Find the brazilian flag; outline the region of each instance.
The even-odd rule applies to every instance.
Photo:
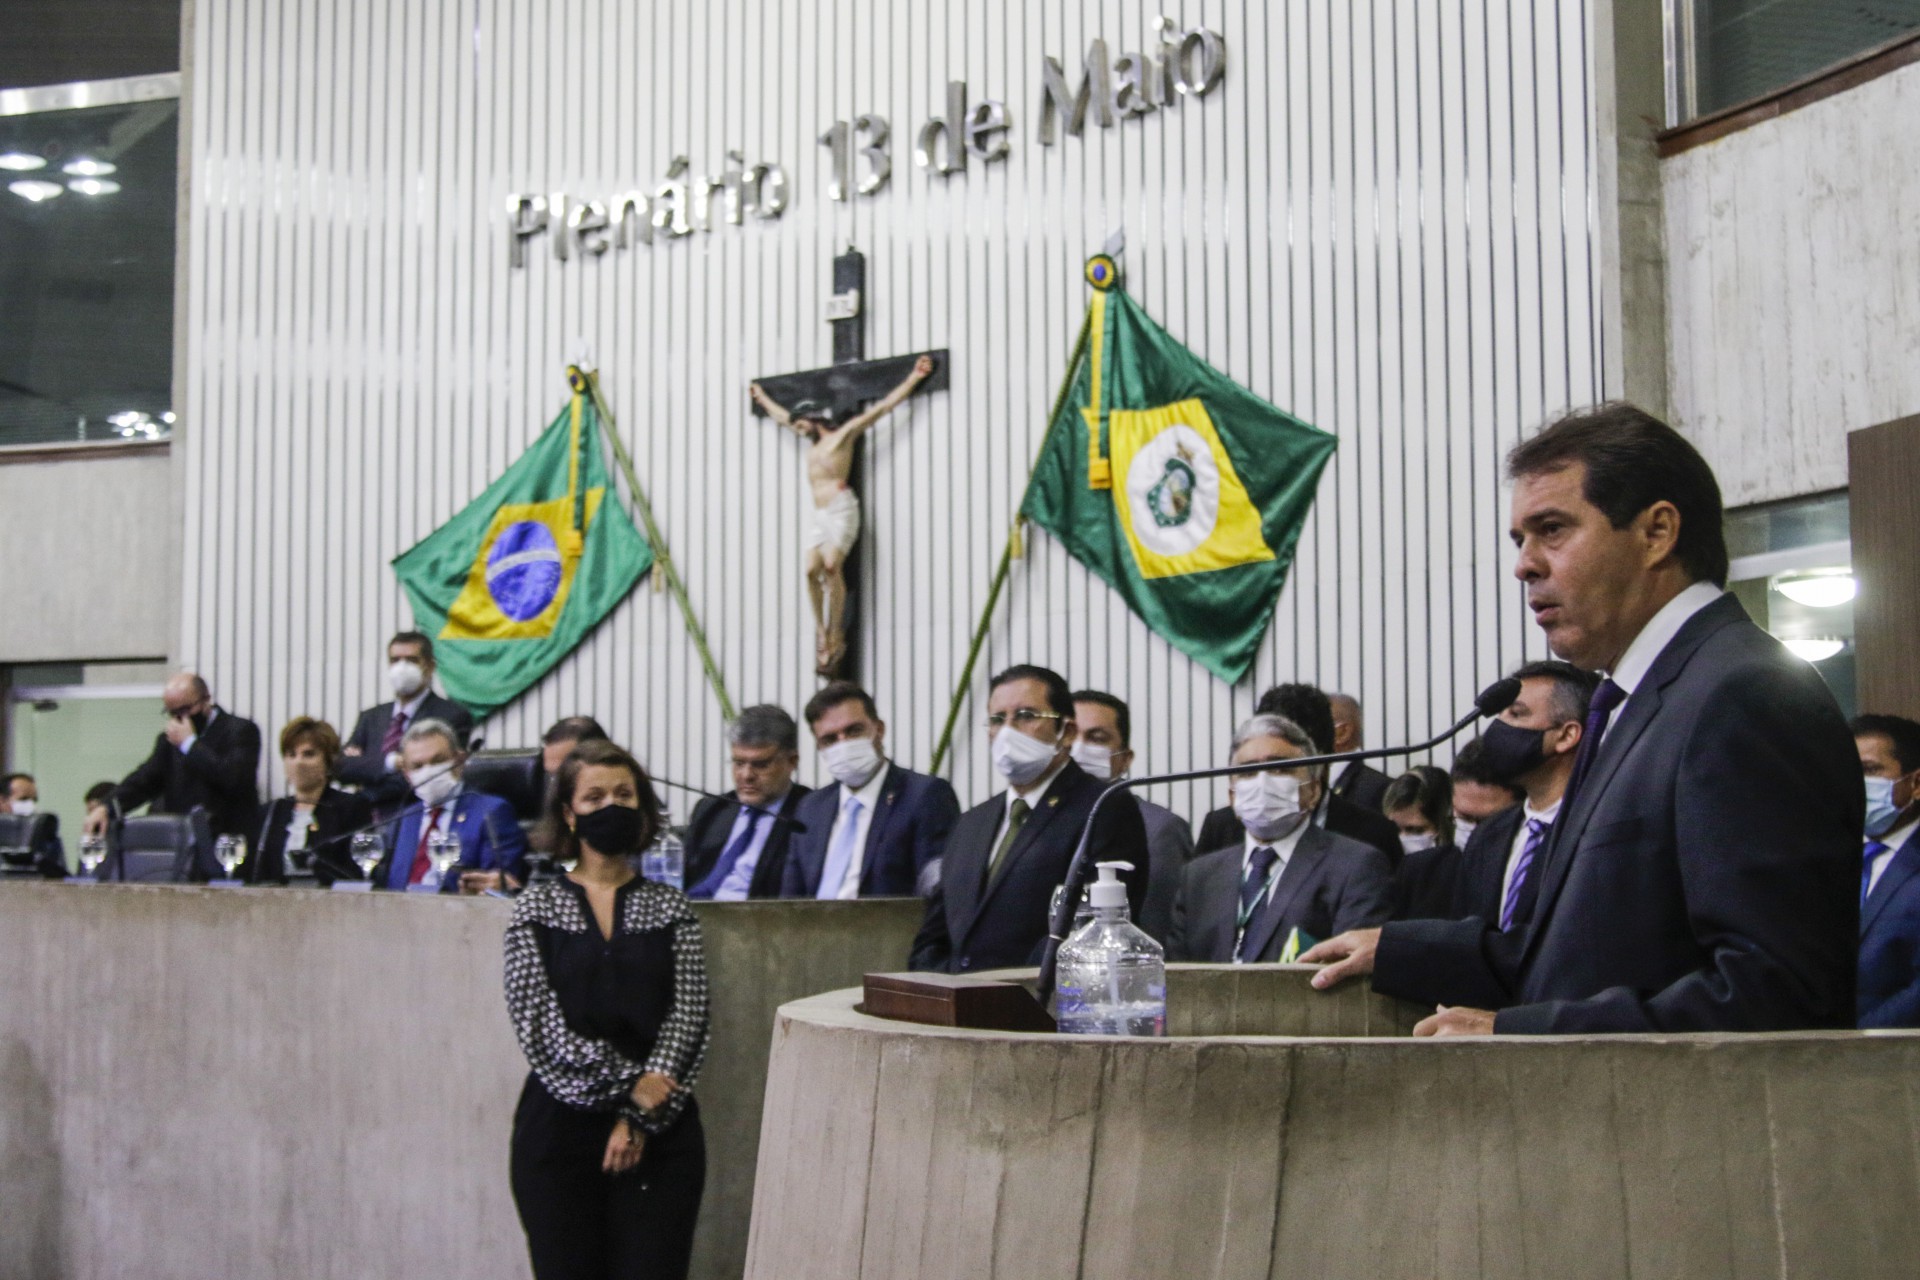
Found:
[[[578,389],[567,406],[517,462],[479,496],[434,533],[392,561],[421,629],[434,636],[438,671],[449,695],[481,717],[512,701],[565,657],[632,589],[653,563],[653,552],[610,489],[593,401]]]
[[[1270,620],[1335,438],[1264,401],[1204,362],[1146,315],[1121,287],[1114,260],[1101,254],[1088,262],[1087,277],[1094,290],[1085,330],[1020,513],[1061,539],[1073,556],[1106,581],[1153,630],[1224,680],[1236,682],[1248,671]]]

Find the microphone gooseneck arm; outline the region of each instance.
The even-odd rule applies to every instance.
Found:
[[[1090,809],[1071,860],[1058,907],[1051,916],[1037,983],[1037,995],[1043,1006],[1051,999],[1056,985],[1058,952],[1073,918],[1078,897],[1088,871],[1092,831],[1103,806],[1112,795],[1143,785],[1188,781],[1264,772],[1280,767],[1294,769],[1404,755],[1426,750],[1454,737],[1479,718],[1496,716],[1517,700],[1521,691],[1521,682],[1510,677],[1494,683],[1479,694],[1472,709],[1444,731],[1421,743],[1288,759],[1283,762],[1266,761],[1115,781],[1106,787]]]

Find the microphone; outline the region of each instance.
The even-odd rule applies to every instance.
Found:
[[[808,825],[795,818],[789,817],[775,811],[744,803],[735,797],[713,792],[669,779],[656,774],[649,774],[650,779],[655,783],[709,798],[728,799],[745,811],[760,814],[788,827],[794,834],[805,834],[809,829]]]
[[[1124,779],[1111,783],[1096,800],[1088,814],[1067,873],[1060,904],[1049,921],[1049,936],[1045,945],[1037,986],[1038,997],[1043,1007],[1054,992],[1057,974],[1058,950],[1068,930],[1089,865],[1092,831],[1102,806],[1111,795],[1145,784],[1186,781],[1263,772],[1276,767],[1276,761],[1261,761],[1194,771]],[[1481,717],[1492,718],[1513,704],[1522,692],[1521,680],[1507,676],[1484,689],[1475,699],[1473,708],[1445,730],[1422,743],[1302,757],[1284,761],[1285,768],[1300,768],[1409,754],[1425,750],[1451,739]]]

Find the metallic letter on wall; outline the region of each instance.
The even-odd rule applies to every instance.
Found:
[[[624,250],[637,243],[652,244],[651,203],[645,192],[630,191],[614,198],[611,204],[611,220],[614,230],[614,247]]]
[[[1005,158],[1009,151],[1009,140],[1005,135],[1011,127],[1011,120],[1004,103],[990,99],[977,105],[968,114],[966,128],[966,148],[984,162]]]
[[[1103,39],[1095,39],[1090,43],[1080,83],[1076,91],[1069,92],[1061,63],[1050,55],[1042,58],[1042,101],[1037,140],[1043,145],[1052,145],[1055,139],[1054,120],[1056,114],[1062,117],[1067,135],[1080,136],[1089,107],[1094,111],[1095,122],[1103,128],[1110,127],[1114,121],[1107,49]]]
[[[548,229],[549,217],[545,196],[516,194],[506,198],[509,217],[509,268],[524,268],[526,261],[526,240]]]
[[[1123,117],[1151,112],[1157,107],[1156,83],[1159,78],[1155,62],[1138,53],[1128,52],[1116,59],[1113,70],[1113,88],[1112,109],[1117,116]]]
[[[873,139],[859,150],[868,160],[869,172],[859,183],[856,189],[860,195],[872,195],[883,189],[891,177],[891,160],[889,148],[890,125],[884,117],[863,114],[857,117],[854,124],[855,133],[866,133]]]
[[[967,87],[964,81],[950,81],[947,88],[946,116],[931,117],[919,132],[915,153],[916,162],[921,168],[945,176],[964,171],[967,165],[967,151],[962,134],[967,110]]]
[[[609,224],[607,209],[600,201],[587,200],[578,204],[568,218],[568,227],[583,250],[597,256],[605,253],[612,245],[605,231]]]
[[[690,164],[686,156],[676,156],[670,166],[666,179],[653,190],[652,226],[677,238],[690,234],[692,228],[689,189],[684,177]]]

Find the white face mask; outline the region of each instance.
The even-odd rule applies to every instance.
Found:
[[[1021,788],[1031,786],[1043,776],[1051,765],[1057,751],[1057,745],[1038,741],[1010,725],[1001,729],[992,742],[991,754],[994,765],[1012,787]]]
[[[851,738],[838,741],[820,751],[822,761],[831,776],[844,787],[856,790],[871,780],[884,761],[870,738]]]
[[[409,775],[409,780],[416,797],[427,809],[441,807],[459,788],[459,778],[454,774],[452,761],[425,768]]]
[[[1289,832],[1303,816],[1300,801],[1300,779],[1292,773],[1260,773],[1234,777],[1233,808],[1250,835],[1257,841],[1265,842],[1277,839]]]
[[[1070,752],[1071,758],[1093,778],[1103,781],[1111,781],[1114,776],[1112,758],[1114,754],[1112,749],[1092,743],[1082,737],[1076,740]]]
[[[390,686],[398,699],[409,700],[427,685],[425,670],[420,664],[411,660],[399,660],[391,664],[388,673]]]
[[[10,803],[11,813],[16,816],[31,817],[37,812],[37,802],[32,799],[13,799]]]
[[[1456,814],[1455,825],[1455,840],[1456,846],[1464,849],[1476,828],[1479,824],[1475,821],[1459,818]]]
[[[1418,834],[1402,832],[1399,837],[1400,842],[1403,852],[1408,854],[1433,849],[1436,845],[1436,836],[1432,833],[1422,833]]]

